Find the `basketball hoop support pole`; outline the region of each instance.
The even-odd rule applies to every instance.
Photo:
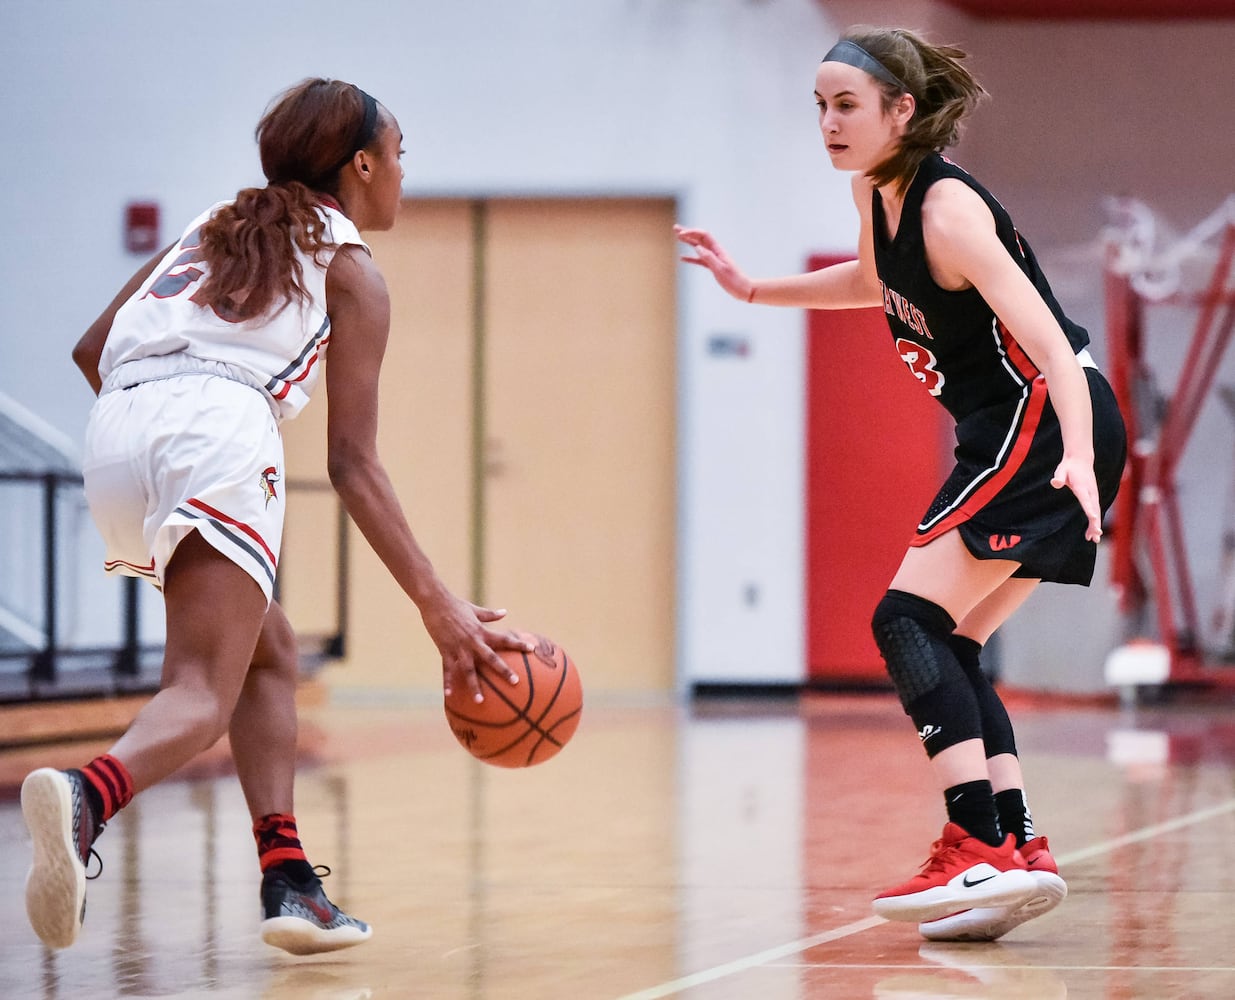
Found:
[[[1134,388],[1146,370],[1144,350],[1144,300],[1134,289],[1128,276],[1109,266],[1115,255],[1109,252],[1105,292],[1113,388],[1128,425],[1131,446],[1128,465],[1117,504],[1112,581],[1120,591],[1121,611],[1140,621],[1151,592],[1138,570],[1135,552],[1139,540],[1148,550],[1160,638],[1170,653],[1169,682],[1186,683],[1224,681],[1226,673],[1206,670],[1193,582],[1189,566],[1175,482],[1177,469],[1235,327],[1235,296],[1226,288],[1235,258],[1235,221],[1229,221],[1224,230],[1218,259],[1201,304],[1196,328],[1155,444],[1148,437],[1152,429],[1141,426]]]
[[[1136,563],[1133,527],[1138,518],[1145,457],[1138,446],[1142,433],[1133,387],[1141,372],[1143,319],[1140,300],[1132,288],[1129,277],[1112,266],[1116,250],[1112,245],[1107,252],[1107,266],[1105,270],[1105,302],[1111,385],[1126,422],[1130,448],[1119,492],[1115,501],[1112,540],[1111,581],[1117,592],[1121,612],[1128,618],[1141,610],[1147,598],[1147,587]]]

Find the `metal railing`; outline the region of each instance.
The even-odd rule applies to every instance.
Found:
[[[21,626],[21,634],[0,647],[0,703],[142,692],[158,689],[163,645],[142,640],[142,582],[135,576],[118,580],[120,588],[118,641],[85,643],[64,641],[62,617],[66,574],[79,572],[77,548],[67,550],[62,533],[64,492],[83,489],[81,474],[61,471],[29,472],[0,470],[0,490],[24,485],[37,490],[37,526],[25,524],[30,518],[13,503],[0,505],[18,518],[18,531],[35,544],[15,556],[23,565],[8,568],[27,585],[32,598],[28,607],[5,610],[11,623]],[[342,657],[346,646],[349,525],[347,515],[336,498],[336,567],[334,586],[335,621],[321,631],[299,632],[303,669],[309,674],[327,659]],[[292,479],[288,484],[288,495],[333,492],[328,482]],[[68,591],[78,601],[80,580],[72,580]],[[275,597],[279,599],[284,582],[276,581]],[[38,556],[33,560],[28,558],[37,546]]]

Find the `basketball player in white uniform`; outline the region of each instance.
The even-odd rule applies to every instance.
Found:
[[[273,594],[282,532],[285,472],[278,424],[307,404],[330,346],[328,432],[330,478],[351,517],[413,603],[441,654],[446,692],[456,687],[481,697],[475,671],[484,662],[516,682],[494,650],[531,648],[519,635],[487,627],[505,612],[472,605],[448,592],[414,538],[377,453],[377,386],[390,320],[389,294],[359,232],[392,228],[402,195],[401,134],[394,116],[358,87],[338,81],[309,79],[283,93],[270,107],[256,130],[267,187],[245,189],[196,218],[178,242],[141,269],[82,337],[73,358],[99,396],[88,426],[84,470],[87,498],[107,545],[107,571],[147,577],[161,587],[166,603],[167,637],[161,688],[109,751],[75,770],[36,769],[23,782],[22,805],[35,850],[25,898],[32,926],[46,944],[59,949],[75,941],[85,912],[85,865],[103,825],[133,798],[227,734],[250,811],[262,875],[262,939],[297,955],[332,950],[365,941],[372,931],[331,904],[299,840],[292,800],[296,738],[296,639]]]

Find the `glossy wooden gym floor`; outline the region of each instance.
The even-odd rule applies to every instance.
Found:
[[[375,925],[373,940],[352,950],[297,960],[259,941],[256,862],[243,803],[222,746],[138,800],[110,825],[98,844],[105,871],[89,888],[86,924],[76,945],[60,953],[46,952],[26,924],[21,894],[30,848],[16,803],[19,780],[31,766],[80,764],[105,744],[85,742],[0,753],[0,998],[210,997],[315,1000],[386,998],[579,1000],[676,996],[699,998],[1186,998],[1235,997],[1235,719],[1228,705],[1198,704],[1127,708],[1012,702],[1039,829],[1050,836],[1071,891],[1062,907],[991,945],[927,945],[912,926],[883,922],[869,912],[870,896],[916,870],[943,821],[918,743],[891,695],[810,695],[800,701],[588,706],[576,739],[556,760],[530,771],[508,772],[476,764],[454,744],[437,707],[311,707],[303,713],[299,824],[313,860],[334,867],[326,886],[336,902]]]

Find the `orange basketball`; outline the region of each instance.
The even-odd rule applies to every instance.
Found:
[[[497,766],[513,768],[543,763],[556,755],[571,738],[580,722],[582,706],[582,687],[577,669],[566,651],[545,636],[520,631],[521,636],[536,644],[533,652],[499,651],[499,655],[520,677],[515,686],[486,665],[479,666],[478,677],[484,701],[477,704],[468,689],[456,689],[445,701],[445,712],[452,732],[461,745],[480,761]]]

